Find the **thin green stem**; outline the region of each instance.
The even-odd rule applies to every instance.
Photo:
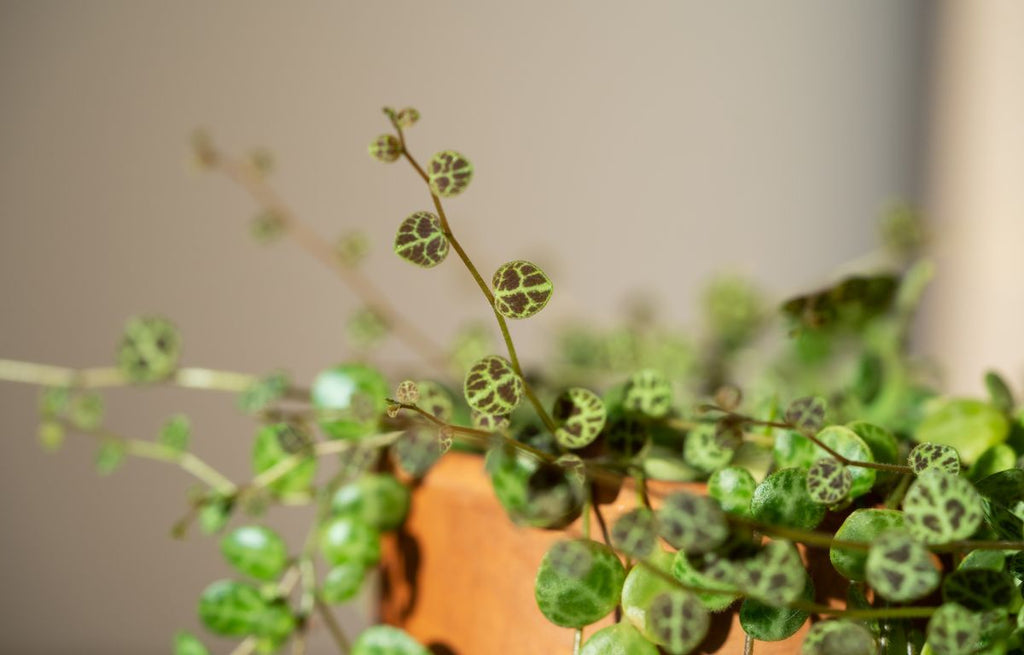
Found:
[[[127,438],[105,430],[87,431],[78,431],[101,440],[112,440],[121,444],[126,454],[140,458],[160,461],[176,465],[212,488],[219,494],[229,496],[237,492],[237,486],[228,478],[194,454],[180,451],[160,443]],[[67,421],[61,423],[70,431],[78,430]]]
[[[824,443],[814,435],[800,430],[797,426],[787,422],[765,421],[739,414],[714,405],[706,405],[702,408],[721,412],[729,416],[734,417],[747,424],[792,430],[798,432],[824,450],[837,460],[845,465],[903,474],[908,473],[913,473],[913,469],[908,466],[856,460],[848,458]]]
[[[0,380],[45,386],[87,389],[133,386],[150,386],[137,384],[127,380],[119,370],[113,367],[73,368],[54,366],[23,361],[0,359]],[[233,372],[194,367],[179,368],[165,383],[176,386],[187,388],[233,392],[243,391],[259,379],[255,376]]]
[[[325,441],[316,443],[309,451],[295,453],[281,460],[254,477],[247,486],[251,488],[263,488],[267,487],[292,471],[310,457],[319,457],[339,453],[356,448],[366,448],[385,447],[393,443],[401,436],[403,432],[390,432],[362,439],[358,441],[338,440]]]
[[[429,177],[407,148],[404,134],[393,113],[386,112],[391,123],[397,134],[403,156],[411,165],[426,184],[439,218],[443,233],[475,281],[493,311],[505,344],[513,370],[522,382],[525,395],[548,430],[552,433],[556,432],[557,426],[525,378],[505,317],[498,311],[492,291],[451,229],[444,207],[440,199],[429,186]]]

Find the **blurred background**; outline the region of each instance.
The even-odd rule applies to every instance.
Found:
[[[430,200],[408,166],[379,164],[366,156],[367,143],[388,129],[382,105],[418,107],[423,119],[407,135],[421,160],[446,147],[464,152],[477,167],[470,191],[447,204],[453,228],[485,273],[508,259],[530,258],[548,270],[558,290],[542,315],[512,328],[526,361],[540,360],[557,326],[571,317],[609,324],[637,297],[653,298],[667,323],[689,325],[704,281],[715,271],[752,275],[773,298],[812,290],[877,244],[877,217],[898,201],[921,207],[938,235],[939,273],[920,327],[919,349],[942,359],[949,389],[974,392],[986,367],[998,367],[1013,384],[1021,382],[1023,290],[1014,263],[1024,236],[1024,38],[1024,6],[1011,0],[967,2],[889,1],[488,3],[64,2],[0,1],[0,357],[74,366],[108,365],[125,318],[142,311],[172,316],[185,337],[184,363],[256,374],[284,366],[301,382],[352,354],[343,336],[345,321],[360,305],[329,271],[288,241],[261,247],[247,233],[257,205],[224,176],[198,173],[189,161],[188,135],[202,125],[224,150],[241,154],[261,145],[276,154],[272,182],[294,210],[326,238],[361,229],[373,246],[364,268],[405,312],[443,343],[467,320],[489,317],[466,272],[453,262],[425,272],[397,260],[390,247],[398,221]],[[37,389],[0,382],[0,524],[2,528],[0,651],[23,653],[167,653],[176,628],[199,629],[193,602],[207,583],[230,574],[210,538],[170,539],[170,527],[184,512],[189,480],[175,467],[134,460],[106,479],[93,473],[93,443],[73,438],[58,456],[46,456],[35,442]],[[239,480],[247,478],[252,423],[226,394],[159,389],[109,392],[108,425],[117,432],[146,439],[175,411],[192,415],[196,451]],[[419,368],[415,354],[394,342],[377,355],[392,372]],[[309,513],[293,510],[269,517],[298,543]],[[365,603],[344,616],[359,625],[371,610]]]

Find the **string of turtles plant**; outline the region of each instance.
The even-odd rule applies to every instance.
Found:
[[[69,432],[97,439],[97,470],[111,474],[127,456],[170,462],[195,478],[187,514],[171,530],[182,538],[195,523],[207,534],[221,534],[220,551],[237,576],[214,582],[199,595],[198,616],[211,633],[239,640],[232,653],[305,652],[309,629],[322,623],[342,654],[424,655],[427,650],[399,628],[375,625],[350,641],[329,607],[352,600],[381,556],[380,535],[401,527],[413,498],[408,488],[453,447],[482,453],[497,497],[514,523],[567,532],[540,561],[534,584],[537,607],[548,620],[573,631],[575,655],[685,653],[703,649],[715,613],[735,611],[746,634],[746,653],[757,653],[757,643],[788,639],[810,622],[801,647],[805,655],[1024,653],[1024,488],[1022,411],[1008,385],[994,372],[987,375],[988,400],[940,397],[906,349],[907,331],[930,272],[914,215],[900,209],[886,218],[885,235],[898,264],[884,274],[846,277],[829,288],[794,298],[781,308],[790,328],[786,346],[753,377],[739,374],[741,360],[770,329],[757,293],[740,280],[719,279],[704,302],[710,335],[701,355],[678,333],[653,330],[643,311],[631,327],[608,335],[578,327],[562,335],[562,361],[543,371],[524,371],[507,322],[533,317],[551,301],[554,284],[537,264],[519,259],[500,265],[488,284],[453,232],[442,201],[465,192],[474,174],[468,158],[452,150],[440,151],[422,167],[407,147],[405,131],[419,119],[415,109],[384,110],[393,130],[370,143],[370,155],[383,162],[406,160],[428,187],[432,210],[418,210],[400,222],[393,245],[397,256],[424,269],[439,266],[454,249],[492,310],[505,349],[499,354],[474,330],[449,352],[396,310],[357,265],[366,244],[350,234],[334,248],[300,221],[267,184],[272,162],[263,151],[241,160],[228,159],[203,135],[193,142],[199,163],[234,178],[262,205],[253,232],[264,241],[285,234],[338,273],[367,306],[352,326],[364,346],[388,331],[416,347],[438,377],[392,383],[368,364],[345,363],[329,368],[303,389],[280,370],[258,377],[181,365],[182,339],[171,321],[152,315],[130,319],[119,342],[115,367],[77,370],[0,359],[0,378],[41,385],[39,440],[55,451]],[[154,439],[128,439],[107,426],[101,389],[126,385],[148,388],[170,385],[235,393],[239,408],[260,423],[251,446],[252,478],[235,482],[191,451],[192,429],[185,415],[172,416]],[[313,504],[317,514],[301,547],[295,552],[260,518],[270,504]],[[636,506],[609,524],[597,496],[628,481],[636,488]],[[819,588],[811,566],[824,555],[844,582],[837,588]],[[209,655],[199,637],[183,631],[175,637],[175,655]],[[706,481],[707,495],[669,490],[653,481]],[[455,368],[462,375],[462,394],[450,392],[447,374]],[[614,612],[615,624],[591,631],[590,627]],[[591,535],[592,514],[602,535]]]

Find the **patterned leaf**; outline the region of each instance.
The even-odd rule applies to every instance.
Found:
[[[849,460],[855,462],[873,462],[874,458],[870,447],[855,432],[848,428],[840,426],[829,426],[818,432],[817,439],[822,443]],[[857,498],[869,492],[876,482],[876,470],[859,466],[851,466],[847,469],[851,477],[851,487],[848,494],[850,498]],[[815,459],[833,456],[822,448],[817,447]]]
[[[250,585],[230,580],[220,580],[209,585],[202,593],[199,600],[199,617],[206,628],[215,634],[226,636],[245,636],[253,633],[260,619],[269,607],[256,589]]]
[[[129,381],[138,383],[159,381],[171,376],[177,367],[181,348],[181,340],[177,328],[169,321],[161,317],[144,316],[131,318],[126,325],[117,352],[118,367]]]
[[[698,645],[707,634],[710,624],[710,616],[699,600],[693,593],[680,589],[676,589],[658,594],[653,600],[647,614],[649,633],[660,646],[673,655],[685,655]]]
[[[725,541],[728,536],[728,525],[724,514],[716,501],[708,497],[680,491],[671,494],[665,498],[657,513],[661,536],[672,546],[690,553],[702,553],[712,550]]]
[[[976,651],[981,633],[981,622],[980,617],[961,606],[955,603],[944,603],[932,616],[928,623],[927,630],[927,643],[936,655],[969,655]]]
[[[804,640],[801,651],[802,655],[876,655],[877,651],[876,640],[869,630],[861,624],[846,620],[826,620],[813,625]]]
[[[575,387],[566,390],[555,401],[552,413],[554,420],[560,424],[555,433],[556,440],[563,446],[570,449],[582,448],[594,441],[604,427],[606,420],[606,411],[604,403],[599,396],[587,389]]]
[[[499,313],[508,318],[515,319],[524,319],[534,315],[545,307],[553,294],[553,284],[544,272],[533,263],[522,260],[516,260],[501,265],[494,274],[492,280],[496,308]]]
[[[809,615],[805,611],[783,607],[774,607],[752,598],[746,598],[740,608],[739,615],[740,623],[745,633],[753,639],[761,641],[778,641],[786,639],[796,633],[806,621]],[[810,576],[806,576],[805,586],[800,598],[811,603],[814,599],[814,585]]]
[[[950,446],[927,442],[916,445],[909,453],[907,457],[907,463],[917,475],[927,469],[934,468],[953,475],[960,474],[960,459],[956,449]]]
[[[421,380],[416,383],[419,393],[418,406],[426,412],[444,422],[448,422],[453,418],[454,408],[452,396],[446,388],[439,383],[429,380]]]
[[[728,465],[732,460],[735,454],[734,449],[725,446],[716,434],[716,426],[712,424],[701,424],[688,432],[684,442],[683,457],[687,464],[707,473],[714,472]]]
[[[522,400],[523,388],[521,379],[517,376],[508,360],[501,357],[492,355],[479,360],[468,372],[464,384],[464,395],[471,408],[486,414],[499,415],[509,415]]]
[[[535,580],[535,597],[539,608],[548,620],[557,625],[575,628],[582,627],[595,622],[608,614],[618,605],[626,571],[611,548],[590,540],[582,540],[591,553],[591,564],[587,572],[581,576],[565,575],[564,568],[552,566],[550,551],[542,560]]]
[[[797,599],[805,588],[807,574],[799,554],[792,542],[781,540],[774,540],[769,542],[753,557],[743,563],[737,578],[739,588],[747,595],[771,606],[785,606]]]
[[[232,531],[222,539],[220,546],[222,555],[237,570],[245,575],[262,580],[275,580],[281,573],[287,564],[288,556],[286,545],[279,535],[268,528],[261,526],[243,526]]]
[[[683,585],[702,589],[720,591],[721,593],[710,592],[694,592],[708,611],[719,611],[729,606],[741,593],[737,590],[737,566],[730,560],[712,555],[704,557],[687,555],[686,551],[677,551],[672,563],[672,575]]]
[[[844,499],[851,490],[853,478],[849,470],[837,460],[831,457],[818,459],[808,470],[806,481],[808,493],[815,501],[827,505],[833,505]]]
[[[661,373],[652,369],[645,369],[632,375],[625,385],[623,399],[623,407],[628,410],[637,412],[652,418],[660,418],[666,416],[671,408],[673,394],[671,384]]]
[[[353,516],[379,531],[394,530],[403,523],[410,506],[410,490],[393,475],[381,473],[366,473],[355,480],[338,488],[331,500],[331,510],[334,514]]]
[[[300,451],[310,443],[311,438],[308,434],[294,426],[284,423],[280,423],[262,427],[257,433],[252,452],[252,467],[254,474],[260,474]],[[284,494],[308,491],[316,474],[317,462],[315,456],[304,457],[297,466],[278,478],[269,485],[270,490],[279,494]]]
[[[415,478],[423,477],[442,455],[440,448],[437,429],[433,426],[418,424],[407,429],[403,434],[391,447],[391,452],[401,469]]]
[[[622,515],[613,525],[610,536],[614,546],[631,557],[637,559],[642,559],[648,556],[654,549],[657,543],[658,535],[658,528],[654,513],[645,507],[639,507],[631,510]]]
[[[420,116],[419,111],[409,106],[398,111],[395,115],[396,122],[403,128],[411,127],[413,125],[419,120]]]
[[[929,545],[969,538],[982,522],[983,512],[981,498],[975,489],[968,481],[936,469],[928,469],[921,473],[910,487],[904,499],[903,506],[907,526],[914,537]]]
[[[420,211],[412,214],[402,221],[398,229],[394,243],[394,252],[400,257],[411,263],[424,268],[431,268],[438,265],[447,257],[449,250],[449,242],[442,229],[439,218],[434,214],[424,211]]]
[[[818,397],[805,397],[793,401],[786,410],[785,415],[786,422],[793,425],[795,429],[803,433],[814,434],[820,430],[824,423],[825,413],[827,405],[825,399]]]
[[[891,601],[898,602],[906,602],[918,599],[928,594],[938,586],[940,579],[940,572],[936,567],[928,550],[903,530],[889,530],[882,534],[873,542],[866,561],[866,580],[878,594]]]
[[[473,173],[473,166],[466,158],[457,152],[448,150],[434,155],[427,166],[429,185],[433,193],[442,197],[448,197],[457,195],[464,191],[472,179]]]
[[[804,529],[812,529],[818,525],[824,517],[826,508],[811,497],[807,489],[806,472],[798,468],[786,468],[774,472],[758,485],[751,501],[751,513],[756,520],[775,525]]]
[[[757,485],[756,481],[747,469],[740,467],[728,467],[717,470],[708,481],[708,491],[710,496],[718,501],[724,511],[743,516],[751,516],[750,504]]]
[[[493,432],[497,432],[508,429],[510,425],[510,421],[507,415],[495,415],[483,413],[475,409],[471,411],[471,420],[474,428]]]
[[[943,583],[942,594],[945,602],[958,604],[969,610],[978,612],[994,609],[1005,609],[1018,599],[1019,595],[1012,576],[1001,570],[997,571],[979,568],[961,568],[946,577]]]
[[[388,163],[396,161],[402,154],[401,144],[396,136],[389,134],[384,134],[379,136],[369,145],[368,150],[371,156],[379,161]]]
[[[380,559],[380,539],[377,531],[354,516],[342,516],[333,519],[324,525],[320,538],[321,552],[325,560],[334,567],[348,562],[358,562],[368,566],[374,566]]]

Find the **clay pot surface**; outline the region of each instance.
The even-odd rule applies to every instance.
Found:
[[[381,613],[384,622],[402,627],[436,653],[460,655],[516,655],[571,654],[574,630],[551,625],[538,609],[534,597],[534,580],[538,565],[549,546],[559,539],[582,534],[580,520],[563,531],[549,531],[518,526],[510,521],[494,495],[480,456],[450,452],[431,470],[414,493],[411,511],[401,534],[389,535],[384,542]],[[712,630],[697,653],[742,654],[745,636],[739,624],[736,602],[729,611],[713,615]],[[756,642],[755,655],[797,654],[808,627],[806,623],[796,635],[781,642]],[[627,481],[614,501],[600,508],[609,524],[635,505],[635,492]],[[822,602],[835,602],[821,594],[824,585],[836,587],[841,578],[831,569],[826,553],[810,566]],[[656,507],[656,498],[679,488],[704,493],[704,484],[651,483],[649,488]],[[585,629],[585,636],[614,621],[613,613],[597,624]],[[597,521],[592,519],[593,537],[601,539]]]

